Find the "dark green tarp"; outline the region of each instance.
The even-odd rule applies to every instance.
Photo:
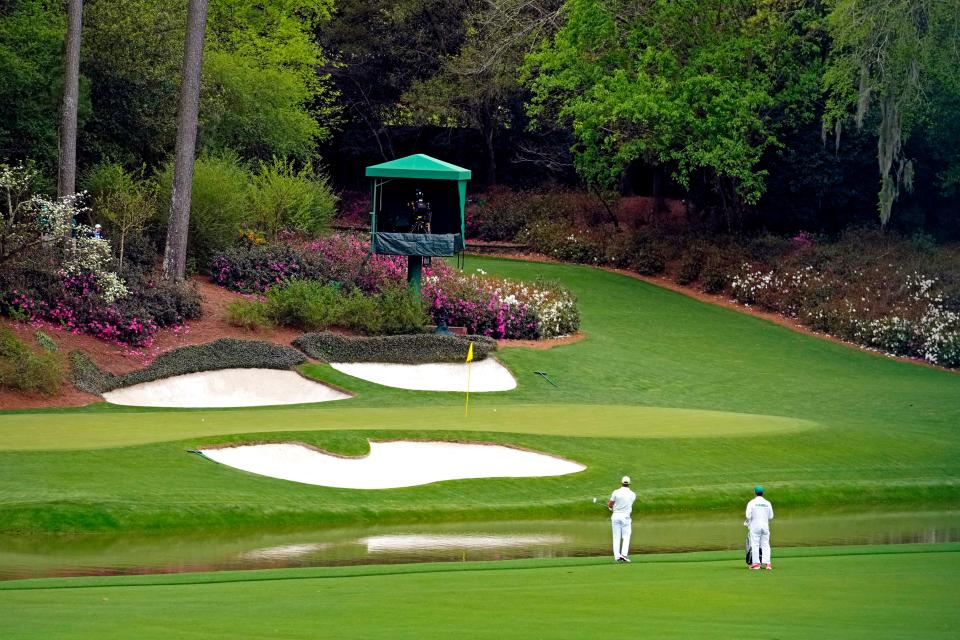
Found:
[[[375,232],[373,236],[373,253],[391,255],[431,257],[436,256],[452,256],[464,249],[462,238],[459,234],[421,234],[409,233]]]

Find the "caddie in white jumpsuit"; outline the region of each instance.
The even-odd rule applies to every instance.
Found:
[[[763,497],[764,490],[762,486],[756,486],[755,491],[756,497],[747,504],[745,514],[746,522],[749,532],[753,563],[749,569],[760,569],[759,559],[763,560],[765,569],[772,570],[771,558],[769,521],[774,518],[774,511],[771,503]]]
[[[629,548],[631,533],[631,520],[632,506],[636,498],[635,493],[629,488],[630,482],[630,476],[623,476],[620,487],[611,494],[607,507],[612,511],[611,517],[613,541],[613,555],[617,562],[629,562]]]

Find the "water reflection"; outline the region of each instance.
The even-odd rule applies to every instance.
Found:
[[[609,552],[609,521],[601,515],[595,520],[515,521],[394,525],[290,531],[214,532],[165,537],[155,536],[112,536],[0,537],[0,579],[57,576],[128,574],[343,565],[603,555]],[[779,512],[772,533],[774,547],[855,544],[888,544],[960,541],[960,511],[922,511],[918,512],[871,512],[865,513]],[[634,518],[633,554],[703,550],[741,549],[746,533],[736,515],[711,513]]]

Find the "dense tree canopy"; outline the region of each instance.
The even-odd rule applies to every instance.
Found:
[[[66,19],[63,12],[49,10],[48,3],[41,0],[13,0],[0,4],[0,103],[0,159],[21,160],[29,157],[38,160],[46,172],[50,173],[56,162],[58,102],[63,69],[62,58]],[[85,94],[81,94],[81,120],[89,110]]]
[[[811,23],[814,16],[804,11],[800,2],[751,2],[740,0],[645,0],[640,2],[617,0],[569,0],[564,28],[527,61],[527,80],[535,93],[530,110],[540,118],[556,120],[572,128],[576,137],[575,158],[579,172],[588,179],[611,185],[626,165],[634,161],[668,164],[685,185],[697,171],[709,171],[720,194],[753,205],[764,191],[764,172],[756,167],[766,150],[779,144],[780,132],[814,117],[820,42]]]
[[[318,38],[331,60],[331,64],[325,69],[331,76],[342,98],[348,127],[363,132],[363,136],[383,160],[396,158],[389,125],[404,122],[400,98],[416,81],[429,78],[442,67],[444,57],[455,54],[459,50],[466,33],[465,18],[472,0],[342,0],[336,3],[336,14],[333,20],[318,29]]]
[[[323,53],[311,36],[317,24],[329,18],[330,0],[272,0],[263,4],[244,0],[213,0],[210,5],[202,90],[200,147],[209,150],[233,149],[248,157],[268,158],[273,155],[289,155],[307,159],[313,155],[316,143],[329,135],[335,109],[332,92],[315,69],[324,63]],[[87,128],[87,150],[95,157],[109,157],[124,161],[143,159],[154,165],[166,157],[172,148],[185,18],[185,7],[160,0],[133,0],[123,3],[89,0],[84,50],[85,70],[92,82],[94,114]]]
[[[916,164],[908,156],[906,143],[914,132],[941,140],[954,151],[945,161],[940,185],[948,189],[954,188],[960,175],[960,154],[956,153],[958,105],[960,98],[960,2],[953,0],[833,0],[828,22],[833,43],[824,80],[829,99],[825,123],[835,127],[838,145],[842,124],[852,116],[858,127],[862,127],[868,115],[875,111],[878,142],[878,160],[881,185],[878,205],[882,225],[890,219],[894,202],[903,188],[912,191]]]
[[[758,220],[767,227],[836,229],[879,212],[881,224],[952,229],[960,189],[960,0],[264,0],[211,0],[202,79],[198,149],[206,154],[236,154],[241,161],[294,161],[297,167],[334,165],[345,183],[365,163],[427,149],[478,169],[479,180],[520,181],[520,162],[535,162],[554,177],[570,180],[570,155],[583,184],[625,188],[639,175],[672,175],[694,210],[709,211],[712,220]],[[172,154],[186,3],[161,0],[85,0],[79,110],[79,176],[104,159],[150,172],[164,165]],[[0,0],[0,161],[31,159],[51,178],[56,163],[57,105],[62,91],[65,4],[48,0]]]

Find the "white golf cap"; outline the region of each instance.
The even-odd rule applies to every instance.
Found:
[[[631,481],[630,477],[628,476],[623,476],[621,483],[625,485],[629,485]]]

